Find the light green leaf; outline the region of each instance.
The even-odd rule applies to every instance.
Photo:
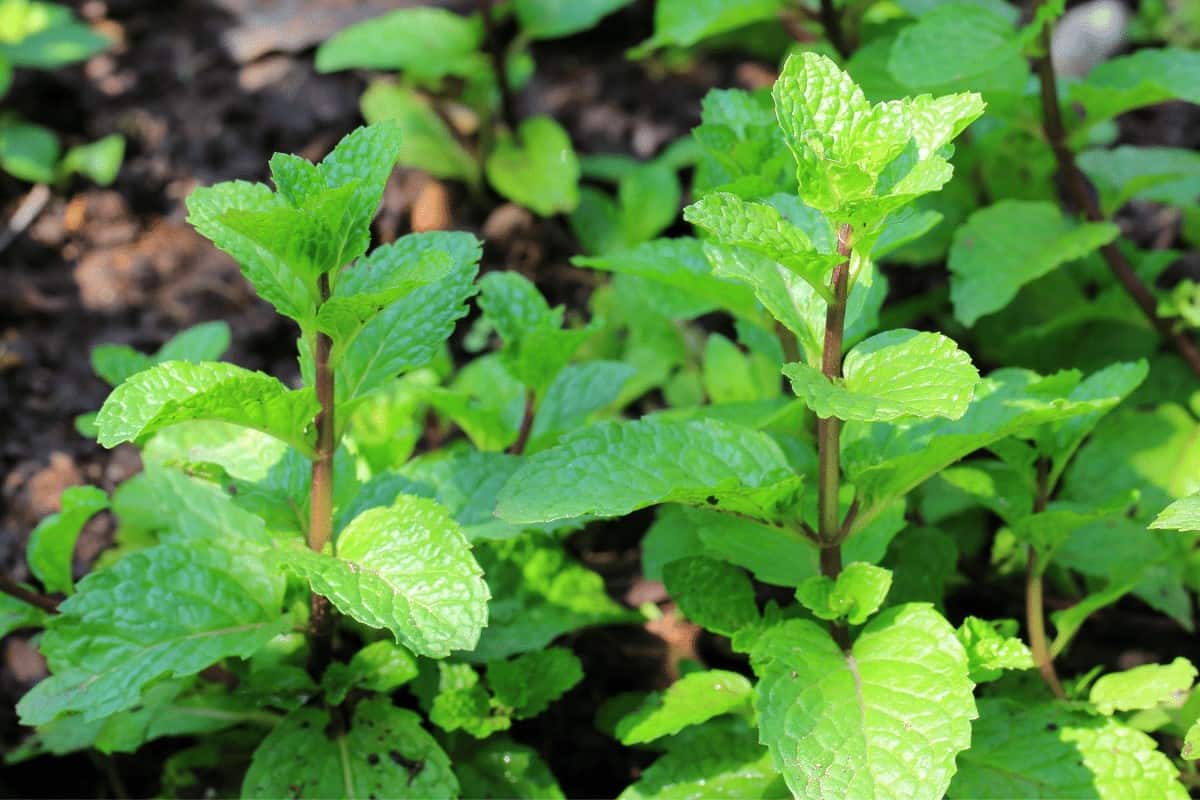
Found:
[[[273,377],[225,363],[193,364],[181,361],[166,361],[132,376],[113,391],[103,405],[96,420],[101,445],[110,448],[127,441],[135,441],[176,423],[197,420],[213,420],[233,423],[269,434],[310,455],[313,450],[314,437],[313,420],[319,407],[312,389],[290,390]]]
[[[1090,701],[1095,704],[1101,713],[1109,716],[1118,711],[1130,711],[1154,708],[1165,703],[1180,702],[1185,698],[1197,675],[1197,669],[1186,658],[1176,658],[1171,664],[1146,664],[1120,672],[1103,675],[1092,686],[1089,696]]]
[[[557,122],[547,116],[528,118],[522,122],[515,137],[511,134],[503,134],[485,162],[485,171],[490,182],[502,195],[545,217],[572,211],[579,202],[579,164],[568,134]]]
[[[108,507],[109,503],[108,496],[101,490],[93,486],[75,486],[65,489],[61,496],[61,511],[43,519],[31,533],[27,546],[27,558],[31,572],[41,581],[47,592],[63,592],[69,594],[75,589],[72,577],[72,559],[75,543],[84,525],[92,516]]]
[[[846,355],[843,366],[844,379],[833,383],[819,371],[803,363],[786,364],[783,370],[796,394],[820,417],[867,421],[883,421],[906,417],[942,417],[959,420],[966,412],[980,376],[966,353],[958,349],[953,340],[936,333],[897,329],[876,335],[858,345]]]
[[[735,30],[753,23],[774,19],[783,7],[783,0],[746,0],[736,3],[730,3],[725,0],[661,0],[655,6],[654,36],[630,52],[631,57],[640,58],[659,48],[671,46],[687,48],[705,39]]]
[[[535,749],[501,736],[488,739],[466,759],[455,753],[454,768],[462,788],[462,797],[500,797],[524,800],[561,800],[565,797],[556,780]]]
[[[419,168],[437,177],[463,180],[476,185],[480,178],[480,166],[475,157],[467,151],[424,96],[407,87],[383,81],[375,81],[369,85],[360,100],[363,117],[370,123],[388,120],[395,122],[403,132],[399,151],[398,164]]]
[[[341,704],[351,689],[358,688],[373,692],[388,693],[416,678],[418,674],[418,666],[415,657],[405,649],[389,641],[381,640],[370,643],[356,652],[349,662],[334,661],[322,676],[321,685],[330,704]]]
[[[571,260],[574,265],[626,275],[642,277],[668,287],[674,292],[687,295],[714,308],[723,308],[736,316],[752,319],[762,316],[753,294],[738,283],[715,276],[708,260],[702,242],[692,238],[658,239],[627,250],[621,250],[590,257],[576,256]]]
[[[784,266],[810,284],[816,292],[826,299],[830,297],[827,276],[834,266],[844,260],[840,255],[818,253],[804,231],[784,219],[777,209],[764,203],[747,202],[732,194],[715,191],[685,209],[684,219],[711,232],[718,240],[727,245],[747,248],[768,257]]]
[[[111,46],[110,40],[94,32],[90,27],[74,20],[70,14],[46,14],[44,10],[51,4],[37,3],[28,5],[35,12],[27,16],[28,21],[40,20],[41,24],[36,23],[27,28],[14,40],[6,36],[0,39],[0,55],[17,67],[28,67],[50,70],[85,60]],[[10,5],[4,9],[6,16],[12,14]]]
[[[52,183],[55,176],[55,169],[60,153],[60,147],[57,136],[47,128],[23,121],[15,117],[6,115],[0,117],[0,168],[19,179],[35,183]]]
[[[837,620],[844,618],[852,625],[861,625],[882,606],[891,586],[892,576],[890,570],[862,562],[846,564],[835,580],[821,574],[808,578],[797,587],[796,596],[800,603],[820,619]]]
[[[1125,56],[1106,61],[1097,67],[1081,82],[1072,87],[1071,98],[1084,106],[1087,125],[1092,125],[1133,109],[1170,100],[1181,100],[1191,103],[1200,103],[1200,52],[1174,48],[1157,49],[1145,48]]]
[[[151,357],[123,345],[102,344],[92,349],[91,364],[94,372],[111,386],[116,387],[132,375],[156,364],[172,360],[196,363],[217,360],[229,348],[231,333],[228,324],[220,320],[198,324],[185,330],[170,339]]]
[[[0,594],[0,639],[13,631],[28,627],[42,627],[49,616],[45,611],[6,594]]]
[[[459,787],[448,757],[431,735],[422,728],[419,716],[410,710],[395,708],[387,698],[375,697],[357,703],[349,730],[327,736],[331,721],[328,710],[306,706],[290,713],[257,747],[242,785],[242,798],[290,797],[295,798],[452,798],[457,797]]]
[[[759,616],[752,585],[747,575],[735,566],[704,556],[690,556],[666,564],[663,568],[663,580],[668,591],[685,617],[700,626],[725,636],[732,636],[739,630],[757,621]]]
[[[279,552],[286,567],[309,582],[313,591],[328,597],[340,611],[371,627],[388,629],[398,642],[418,654],[441,659],[454,650],[471,650],[486,622],[486,605],[489,595],[467,541],[459,526],[441,506],[424,498],[401,495],[392,506],[369,509],[353,519],[336,538],[336,557],[299,548]]]
[[[1173,502],[1165,509],[1148,526],[1153,529],[1185,531],[1195,531],[1200,532],[1200,493]]]
[[[635,245],[652,239],[672,224],[677,219],[682,193],[682,187],[674,169],[656,161],[638,167],[619,180],[617,193],[620,216],[619,222],[622,233],[622,240],[629,245]]]
[[[531,456],[501,493],[496,514],[513,523],[541,522],[584,515],[621,516],[639,508],[666,502],[711,506],[770,519],[781,507],[793,502],[802,479],[792,472],[778,444],[762,433],[710,420],[675,423],[641,420],[630,422],[603,422],[565,436],[556,447]]]
[[[453,332],[457,321],[468,313],[466,301],[475,292],[474,281],[481,252],[480,242],[468,233],[434,232],[406,236],[395,243],[396,251],[388,258],[395,258],[397,263],[412,263],[428,250],[440,250],[451,258],[451,272],[434,283],[417,289],[386,308],[367,323],[343,356],[335,376],[339,407],[352,402],[385,385],[404,372],[424,365],[433,359]],[[311,353],[305,353],[301,359],[307,376],[311,371]]]
[[[891,47],[887,64],[890,74],[911,92],[971,88],[986,91],[998,77],[1005,76],[1001,88],[1019,94],[1029,73],[1028,65],[1016,70],[1013,80],[1007,78],[1014,58],[1020,65],[1021,45],[1010,20],[998,9],[971,2],[953,2],[940,4],[922,16],[918,22],[901,30]]]
[[[951,626],[928,605],[910,604],[886,611],[871,620],[848,653],[842,652],[827,632],[808,620],[789,620],[767,629],[757,640],[751,662],[760,679],[756,699],[761,738],[793,792],[800,796],[826,796],[854,800],[861,798],[899,798],[940,800],[954,773],[956,755],[971,745],[971,721],[976,715],[966,655]]]
[[[571,35],[591,28],[604,17],[630,4],[633,0],[515,0],[515,11],[523,33],[531,39],[552,39]]]
[[[958,772],[946,796],[951,800],[1007,799],[1016,797],[1052,800],[1068,797],[1086,797],[1101,800],[1127,800],[1133,798],[1184,800],[1189,795],[1176,779],[1177,771],[1148,735],[1110,719],[1073,712],[1061,704],[1032,705],[1002,698],[986,698],[979,701],[980,718],[973,727],[972,747],[959,757]]]
[[[1112,223],[1086,223],[1078,226],[1070,223],[1057,206],[1048,203],[1005,200],[974,213],[955,234],[948,260],[951,277],[951,295],[955,316],[965,324],[972,325],[981,317],[1004,308],[1024,285],[1052,271],[1061,264],[1081,258],[1115,239],[1120,230]]]
[[[1172,148],[1123,146],[1110,149],[1091,149],[1078,155],[1077,163],[1100,193],[1102,210],[1106,217],[1111,217],[1126,203],[1134,198],[1150,200],[1182,207],[1190,206],[1200,194],[1200,154],[1191,150]]]
[[[1017,637],[1017,622],[1011,619],[991,621],[968,615],[957,631],[957,635],[965,650],[969,661],[971,680],[977,683],[999,680],[1004,670],[1020,670],[1031,669],[1034,665],[1031,652],[1022,640]]]
[[[20,700],[18,710],[25,725],[40,725],[68,712],[81,712],[85,721],[99,719],[134,706],[147,686],[162,676],[190,676],[227,657],[247,658],[274,637],[289,630],[293,622],[282,610],[284,582],[278,573],[269,575],[258,554],[233,551],[240,546],[237,529],[225,531],[225,546],[213,541],[202,547],[167,544],[132,553],[104,570],[94,571],[80,582],[77,593],[60,605],[60,613],[51,620],[39,646],[53,673]]]
[[[652,693],[633,711],[617,722],[616,737],[625,745],[641,744],[675,734],[689,726],[698,725],[718,716],[738,710],[748,705],[753,693],[753,686],[743,675],[725,670],[708,670],[686,674],[664,692]]]
[[[487,664],[487,682],[499,707],[516,719],[526,719],[538,715],[583,679],[582,665],[574,653],[563,647],[553,647],[543,650],[536,650],[506,661],[492,661]]]
[[[90,143],[72,147],[66,152],[58,166],[59,175],[82,174],[101,186],[109,186],[115,179],[124,157],[125,139],[119,134],[111,134]]]
[[[628,364],[612,361],[590,361],[568,365],[560,371],[546,390],[537,408],[525,453],[532,453],[553,445],[561,436],[586,424],[594,414],[613,404],[619,397],[622,389],[635,373],[635,369]]]
[[[320,46],[315,57],[318,72],[330,72],[354,68],[401,71],[420,81],[432,81],[447,75],[470,77],[477,73],[485,59],[478,51],[483,39],[482,25],[479,17],[465,17],[434,6],[401,9],[344,28]]]
[[[757,731],[740,718],[723,717],[685,731],[665,741],[668,751],[642,772],[638,780],[620,794],[618,800],[711,800],[721,797],[728,800],[781,799],[792,797],[772,764],[770,753],[758,741]]]

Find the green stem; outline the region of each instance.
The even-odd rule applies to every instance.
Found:
[[[841,420],[831,417],[818,419],[817,428],[818,450],[818,533],[821,549],[820,563],[822,575],[835,580],[842,570],[841,543],[843,539],[839,505]],[[822,354],[822,373],[830,380],[841,379],[842,368],[845,314],[848,294],[852,228],[844,224],[838,234],[838,253],[846,259],[834,268],[831,283],[832,301],[827,305],[826,322]],[[845,625],[831,624],[831,633],[843,649],[850,647]]]
[[[333,516],[333,463],[336,446],[335,427],[334,372],[330,360],[332,341],[328,335],[318,332],[314,351],[316,395],[320,408],[315,420],[317,433],[316,456],[312,463],[308,544],[313,551],[321,552],[332,538]],[[309,668],[315,679],[319,679],[330,659],[333,624],[333,613],[327,598],[313,591],[310,598],[310,617],[309,626],[310,652]],[[320,289],[323,302],[330,297],[330,288],[328,274],[320,277]]]
[[[1043,588],[1043,569],[1039,566],[1036,548],[1032,544],[1027,547],[1026,598],[1026,621],[1033,660],[1043,679],[1057,698],[1065,699],[1066,695],[1056,671],[1045,628]],[[1049,497],[1048,481],[1049,469],[1047,462],[1043,458],[1037,464],[1037,484],[1034,505],[1034,513],[1040,513],[1046,509]]]

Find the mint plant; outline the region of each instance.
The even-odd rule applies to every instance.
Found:
[[[0,5],[0,99],[9,92],[15,68],[28,68],[50,70],[84,60],[108,48],[111,42],[76,20],[71,10],[65,6],[33,0],[4,0]],[[40,184],[58,183],[73,174],[81,174],[102,185],[112,184],[123,157],[125,140],[117,133],[88,144],[74,146],[63,153],[58,136],[46,127],[32,123],[11,112],[0,114],[0,168],[19,179]]]

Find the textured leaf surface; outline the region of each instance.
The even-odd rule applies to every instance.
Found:
[[[583,679],[582,666],[577,656],[567,648],[553,647],[523,654],[511,660],[489,662],[487,666],[487,681],[496,702],[516,719],[524,719],[538,715]]]
[[[1087,223],[1077,226],[1070,223],[1056,206],[1048,203],[1005,200],[973,214],[955,234],[949,255],[948,266],[951,272],[951,299],[956,317],[965,324],[972,325],[981,317],[1004,308],[1015,297],[1022,286],[1048,273],[1060,265],[1083,257],[1116,238],[1120,231],[1112,223]]]
[[[91,486],[76,486],[64,490],[61,496],[61,510],[41,521],[30,535],[26,554],[30,569],[42,583],[47,592],[72,592],[74,588],[72,576],[72,559],[75,543],[84,525],[92,516],[108,507],[108,497],[101,489]]]
[[[846,565],[835,580],[823,575],[813,576],[797,587],[796,598],[819,619],[838,620],[844,618],[852,625],[861,625],[882,605],[891,586],[892,576],[889,570],[868,563],[857,562]]]
[[[101,445],[110,448],[127,441],[134,441],[171,425],[194,420],[224,421],[261,431],[286,442],[302,452],[311,454],[315,435],[312,423],[319,407],[312,389],[290,390],[274,377],[225,363],[192,364],[180,361],[168,361],[134,375],[114,390],[105,402],[96,420]]]
[[[1115,712],[1148,709],[1164,703],[1177,702],[1185,698],[1197,675],[1197,669],[1186,658],[1177,658],[1169,664],[1146,664],[1121,672],[1103,675],[1093,684],[1089,696],[1090,701],[1095,704],[1102,714],[1111,715]]]
[[[478,69],[483,55],[475,55],[482,41],[483,31],[479,18],[468,18],[444,9],[429,7],[400,9],[381,16],[352,25],[335,34],[318,49],[315,63],[319,72],[328,72],[356,68],[404,71],[419,79],[430,80],[447,74],[466,76]]]
[[[400,496],[393,505],[370,509],[355,517],[336,538],[336,557],[299,548],[280,552],[287,567],[308,581],[314,591],[328,597],[339,610],[368,626],[390,630],[398,642],[419,654],[441,659],[454,650],[472,650],[486,621],[486,605],[489,595],[464,534],[445,509],[424,497]]]
[[[1031,652],[1022,640],[1016,637],[1017,627],[1015,620],[988,621],[969,615],[958,630],[958,637],[967,654],[970,665],[970,679],[978,683],[999,679],[1004,670],[1018,670],[1031,669],[1034,665]]]
[[[907,416],[961,418],[969,406],[979,375],[966,353],[958,349],[954,341],[940,334],[902,329],[895,329],[872,337],[856,346],[846,355],[843,366],[844,380],[833,383],[819,371],[803,363],[785,364],[784,371],[797,395],[820,417],[867,421],[883,421]]]
[[[270,732],[255,751],[241,788],[243,798],[289,797],[294,798],[456,798],[459,784],[451,768],[450,760],[430,734],[423,729],[418,714],[392,706],[388,698],[370,698],[357,703],[349,730],[331,737],[325,734],[331,722],[327,711],[309,706],[295,710]]]
[[[692,556],[667,563],[663,569],[663,581],[685,617],[697,624],[722,635],[732,636],[740,629],[756,621],[759,617],[752,584],[744,572],[732,565],[704,556]]]
[[[1200,531],[1200,494],[1196,494],[1174,502],[1161,512],[1148,527],[1155,529],[1186,531]]]
[[[85,720],[98,719],[136,705],[144,688],[161,676],[189,676],[228,656],[248,657],[275,636],[289,630],[293,620],[281,612],[284,586],[280,576],[268,574],[258,555],[236,554],[216,544],[199,547],[166,544],[130,554],[110,567],[87,575],[50,623],[40,645],[53,673],[23,698],[17,708],[25,724],[41,725],[66,712],[81,712]],[[233,531],[226,531],[226,541],[238,545]]]
[[[767,630],[755,645],[751,663],[760,678],[756,703],[760,719],[760,735],[795,795],[804,797],[940,799],[954,774],[954,757],[970,745],[975,706],[967,670],[967,658],[950,625],[929,606],[912,603],[888,611],[871,620],[855,643],[850,654],[843,653],[826,631],[806,620],[789,620]]]
[[[710,420],[677,423],[641,420],[621,423],[603,422],[569,435],[555,447],[531,456],[501,493],[497,514],[510,522],[540,522],[585,515],[620,516],[641,507],[667,502],[716,506],[753,515],[769,516],[778,505],[793,500],[801,479],[791,471],[779,446],[765,434]]]
[[[352,688],[360,688],[373,692],[388,693],[417,677],[418,669],[416,658],[405,649],[389,641],[381,640],[370,643],[356,652],[349,662],[333,661],[322,677],[321,684],[330,703],[340,704]]]
[[[574,210],[579,201],[579,163],[568,135],[559,124],[549,117],[531,117],[521,122],[516,139],[511,135],[502,136],[484,164],[489,182],[502,194],[542,216]]]
[[[737,673],[721,670],[708,670],[686,674],[663,692],[656,692],[647,697],[639,707],[619,721],[616,728],[616,735],[623,744],[630,745],[648,742],[677,733],[687,727],[703,723],[710,719],[747,706],[753,694],[753,687],[745,677]]]
[[[155,364],[172,360],[196,363],[218,359],[229,346],[231,335],[229,325],[221,320],[196,325],[172,337],[154,355],[149,356],[123,345],[104,344],[92,349],[91,358],[93,370],[111,386],[115,387],[132,375]]]
[[[1150,737],[1113,719],[1083,715],[1053,704],[1028,705],[1005,699],[988,699],[979,700],[980,717],[973,727],[972,747],[959,757],[959,770],[947,795],[950,800],[979,800],[985,798],[1043,798],[1047,800],[1075,797],[1103,800],[1183,800],[1188,793],[1176,779],[1177,771]]]

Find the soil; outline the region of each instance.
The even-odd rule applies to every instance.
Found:
[[[293,0],[266,4],[231,0],[88,0],[70,5],[120,44],[83,65],[50,73],[20,72],[4,106],[61,133],[70,144],[120,130],[127,138],[126,160],[113,187],[101,188],[79,181],[57,190],[33,223],[0,254],[0,570],[25,580],[24,543],[37,521],[55,510],[63,487],[88,482],[110,490],[141,467],[133,449],[105,450],[74,432],[73,418],[100,407],[108,388],[91,372],[88,355],[93,346],[113,341],[152,351],[183,327],[211,319],[226,319],[234,330],[230,360],[295,381],[294,329],[254,296],[234,264],[186,225],[183,199],[194,186],[232,178],[265,180],[267,159],[278,150],[317,158],[360,121],[356,100],[367,83],[360,74],[319,75],[313,70],[311,44],[323,38],[322,26],[363,11],[347,0]],[[622,747],[594,729],[594,715],[602,700],[624,691],[660,688],[672,681],[679,658],[700,655],[710,663],[738,668],[738,658],[675,617],[661,587],[639,576],[639,539],[651,517],[642,514],[617,524],[594,525],[569,543],[576,555],[603,575],[613,596],[636,605],[649,601],[663,606],[665,618],[642,629],[599,629],[573,634],[568,643],[584,661],[586,680],[544,716],[518,726],[513,735],[540,748],[569,796],[615,796],[651,757]],[[566,126],[581,153],[620,152],[647,158],[697,124],[700,98],[712,87],[759,84],[770,65],[714,56],[675,73],[658,74],[625,59],[624,51],[652,32],[651,4],[643,1],[613,16],[588,35],[536,48],[537,76],[517,97],[520,113],[550,113]],[[378,240],[388,241],[434,219],[485,237],[484,269],[515,269],[534,277],[552,301],[582,312],[595,276],[568,266],[574,240],[562,219],[538,220],[494,197],[479,197],[400,169],[389,186],[377,225]],[[174,744],[155,743],[140,757],[38,759],[2,770],[0,796],[147,796],[157,789],[158,765]],[[12,707],[46,670],[28,636],[18,633],[5,639],[0,664],[0,739],[6,747],[20,738]],[[111,540],[113,522],[103,514],[87,527],[76,551],[79,574]],[[1124,603],[1102,615],[1113,631],[1147,630],[1144,608]],[[1156,632],[1137,645],[1176,654],[1197,649],[1179,630]],[[0,208],[8,220],[30,187],[0,174]],[[1195,143],[1200,129],[1193,113],[1174,109],[1170,135]],[[1092,662],[1115,663],[1131,645],[1105,640]],[[281,8],[295,7],[293,36],[270,35]],[[1160,120],[1138,117],[1130,138],[1157,136]],[[372,10],[405,3],[373,1]]]

